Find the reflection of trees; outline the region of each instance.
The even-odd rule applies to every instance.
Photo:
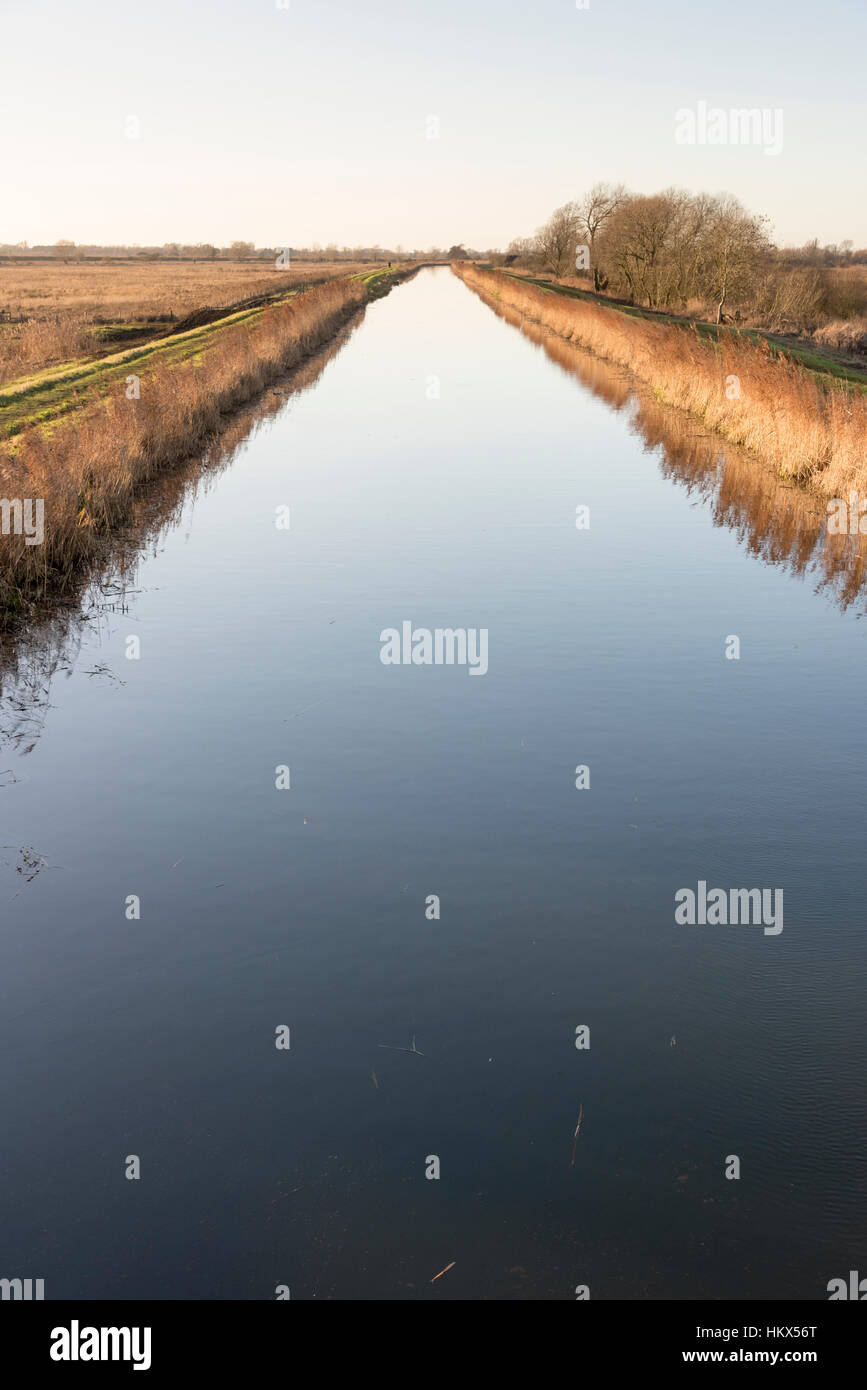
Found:
[[[867,612],[867,536],[828,535],[824,502],[794,485],[783,483],[772,470],[753,457],[703,430],[693,417],[662,404],[627,371],[590,354],[497,301],[484,296],[491,308],[542,348],[550,359],[617,410],[629,410],[632,429],[656,455],[663,474],[709,501],[715,525],[730,527],[752,555],[799,576],[812,576],[843,610],[857,602]]]
[[[362,320],[363,310],[322,350],[313,354],[302,366],[275,383],[260,398],[235,412],[206,452],[158,478],[134,502],[132,523],[124,532],[106,540],[106,548],[92,568],[65,585],[59,601],[37,612],[13,631],[0,634],[0,748],[12,748],[19,753],[29,753],[40,736],[50,705],[50,690],[56,676],[71,674],[82,643],[104,624],[109,614],[124,612],[137,586],[142,558],[159,550],[168,532],[180,525],[187,508],[209,489],[234,458],[237,449],[285,406],[287,397],[310,389]]]

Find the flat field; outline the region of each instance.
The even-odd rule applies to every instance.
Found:
[[[33,258],[0,261],[0,383],[33,374],[34,370],[115,351],[119,346],[140,343],[158,331],[171,332],[191,316],[204,317],[204,311],[228,310],[264,296],[275,296],[340,276],[383,268],[362,262],[299,262],[283,270],[266,261],[160,261],[100,260],[81,262]]]

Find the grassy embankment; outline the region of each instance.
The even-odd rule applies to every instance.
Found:
[[[295,291],[264,305],[242,309],[195,328],[94,359],[67,363],[11,382],[0,390],[0,420],[5,438],[0,448],[0,495],[7,499],[43,499],[45,528],[43,543],[29,546],[24,535],[0,534],[0,624],[19,617],[32,603],[63,589],[64,578],[97,554],[104,539],[126,524],[136,492],[152,477],[210,443],[230,412],[326,343],[359,308],[386,291],[407,272],[380,268]]]
[[[867,394],[863,385],[814,371],[754,333],[728,329],[702,333],[696,325],[599,303],[593,296],[536,285],[502,271],[455,263],[453,270],[484,299],[516,309],[538,324],[610,361],[627,368],[651,387],[661,401],[692,413],[708,427],[769,462],[780,475],[810,486],[830,497],[847,497],[850,487],[867,492]]]

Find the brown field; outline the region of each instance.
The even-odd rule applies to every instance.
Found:
[[[718,341],[701,336],[690,326],[629,316],[601,304],[564,297],[518,281],[499,271],[486,271],[458,262],[452,268],[492,306],[507,305],[570,341],[631,370],[665,402],[692,413],[712,429],[767,461],[781,475],[815,487],[828,496],[845,497],[849,488],[867,489],[867,397],[857,386],[829,384],[790,360],[736,332],[725,332]]]
[[[298,263],[283,271],[265,262],[198,261],[158,262],[99,261],[82,263],[36,259],[29,261],[0,262],[0,383],[56,363],[112,351],[120,341],[129,343],[152,330],[155,324],[176,322],[203,308],[227,308],[247,299],[380,267],[360,262]]]

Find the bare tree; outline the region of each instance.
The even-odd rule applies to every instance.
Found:
[[[535,237],[523,237],[513,238],[508,245],[503,256],[503,264],[510,265],[519,265],[523,267],[538,270],[543,268],[543,261],[539,245],[538,233]]]
[[[536,240],[541,262],[557,279],[574,269],[575,252],[578,236],[577,210],[575,203],[567,203],[555,211],[549,220],[537,233]]]
[[[652,196],[634,196],[625,200],[610,218],[605,235],[605,258],[611,269],[611,275],[619,287],[627,287],[632,299],[646,299],[648,308],[654,308],[667,301],[671,294],[671,278],[669,257],[671,234],[679,212],[678,196],[670,191]]]
[[[664,303],[677,303],[681,309],[686,309],[689,300],[702,295],[701,278],[705,238],[718,201],[708,195],[702,194],[692,196],[685,192],[673,190],[669,193],[675,203],[675,214],[669,235],[669,251],[670,265]]]
[[[600,271],[596,261],[596,238],[611,217],[627,198],[627,190],[623,184],[614,185],[598,182],[576,203],[576,210],[578,238],[584,237],[589,248],[591,265],[593,273],[594,290],[600,290]]]
[[[716,322],[721,325],[726,319],[726,305],[730,298],[740,299],[745,297],[754,285],[756,272],[768,249],[766,230],[767,219],[748,213],[736,198],[726,195],[717,200],[710,216],[703,242],[703,275],[708,296],[716,303]]]

